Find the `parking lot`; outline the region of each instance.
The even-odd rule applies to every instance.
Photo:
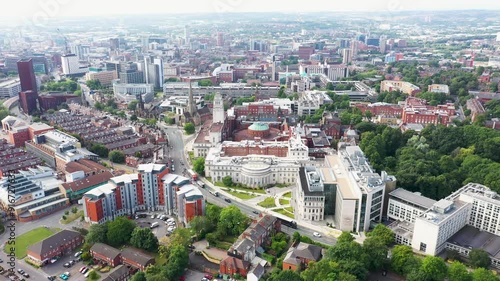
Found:
[[[81,261],[77,261],[77,258],[74,257],[74,254],[78,251],[76,250],[72,252],[71,253],[71,254],[63,256],[57,261],[55,263],[46,265],[42,268],[44,272],[48,275],[54,275],[58,277],[61,274],[65,272],[70,272],[71,276],[70,278],[76,276],[80,275],[82,274],[77,271],[85,264]],[[75,260],[75,264],[68,268],[64,267],[64,264],[70,261]]]
[[[162,237],[166,236],[167,232],[168,225],[162,220],[158,218],[158,215],[162,215],[165,213],[161,212],[149,212],[147,217],[143,218],[139,218],[135,220],[138,226],[143,227],[150,227],[152,223],[157,222],[159,226],[152,229],[152,231],[158,239],[162,238]],[[155,219],[151,219],[151,217],[152,213],[153,214],[157,215]],[[167,218],[172,218],[172,216],[167,216]],[[176,225],[177,227],[177,223],[176,221]]]

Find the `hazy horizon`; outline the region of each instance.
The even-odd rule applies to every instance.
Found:
[[[9,1],[7,9],[2,16],[4,20],[17,21],[35,20],[42,17],[52,19],[70,17],[117,16],[176,14],[188,14],[192,13],[207,14],[270,12],[297,13],[324,12],[368,12],[395,13],[405,11],[416,11],[477,10],[500,10],[500,1],[493,3],[486,0],[469,1],[467,0],[445,1],[421,0],[417,1],[399,0],[361,0],[345,2],[328,1],[316,2],[311,6],[311,2],[294,0],[284,1],[272,1],[256,0],[252,1],[234,0],[186,0],[175,3],[157,0],[143,0],[136,2],[85,0],[87,1],[57,0],[24,0],[13,2]]]

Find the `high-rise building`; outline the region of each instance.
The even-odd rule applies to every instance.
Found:
[[[38,93],[34,91],[22,91],[20,92],[19,93],[19,99],[20,107],[22,108],[23,112],[27,114],[31,114],[36,110],[38,109],[38,102],[37,104],[38,98]]]
[[[184,30],[184,36],[185,44],[188,45],[189,45],[190,41],[190,35],[188,27],[188,25],[185,25]]]
[[[358,48],[358,42],[360,42],[356,40],[352,40],[350,44],[351,44],[351,57],[353,58],[357,56]]]
[[[17,96],[21,90],[21,87],[19,79],[11,79],[13,80],[8,80],[1,82],[0,83],[0,99],[7,99],[11,97]]]
[[[379,40],[379,50],[383,55],[386,51],[386,47],[387,37],[385,36],[381,36]]]
[[[352,51],[353,50],[345,48],[347,49],[342,49],[342,63],[346,65],[352,62]]]
[[[219,48],[220,47],[224,46],[224,34],[221,32],[217,32],[216,44]]]
[[[80,74],[85,73],[87,69],[83,68],[80,68],[79,62],[79,58],[74,54],[72,54],[62,55],[61,60],[63,74],[68,75]]]
[[[32,91],[36,93],[37,93],[37,87],[36,78],[33,66],[33,62],[32,59],[22,59],[17,62],[18,71],[21,85],[21,91]]]
[[[222,97],[220,93],[216,93],[214,98],[213,109],[213,123],[224,123],[225,115],[224,110],[223,101]]]

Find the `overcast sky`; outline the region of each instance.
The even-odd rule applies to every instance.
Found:
[[[272,12],[276,11],[293,12],[338,11],[368,11],[393,12],[403,10],[436,10],[491,9],[500,10],[500,1],[488,0],[370,0],[321,0],[317,1],[299,0],[176,0],[56,0],[2,0],[2,18],[17,19],[39,17],[43,15],[52,18],[68,16],[87,16],[104,15],[178,13],[200,12],[207,13],[236,12]]]

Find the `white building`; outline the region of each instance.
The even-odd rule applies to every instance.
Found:
[[[253,154],[244,156],[223,156],[222,149],[223,144],[220,144],[215,147],[210,148],[205,161],[205,174],[215,182],[220,181],[226,176],[230,176],[235,183],[239,183],[254,187],[261,187],[272,184],[282,183],[290,184],[295,182],[298,175],[299,167],[309,161],[307,146],[300,141],[300,137],[294,136],[285,144],[288,146],[288,153],[286,157],[279,157],[272,155],[257,155]]]
[[[299,170],[299,175],[297,181],[297,191],[296,195],[297,207],[297,214],[300,219],[311,221],[320,221],[324,220],[325,198],[323,181],[319,172],[315,167],[301,167]]]
[[[428,86],[428,92],[437,93],[443,93],[449,95],[450,93],[448,85],[444,84],[433,84]]]
[[[224,123],[225,117],[225,115],[223,101],[222,97],[220,93],[216,93],[214,97],[213,108],[213,123]]]
[[[142,98],[145,103],[151,102],[154,97],[154,84],[127,84],[113,83],[113,89],[114,95],[117,99],[128,102],[132,101],[137,100],[137,95],[142,95]]]
[[[66,54],[68,55],[63,55],[61,58],[61,62],[63,74],[67,75],[80,74],[87,72],[88,68],[80,68],[79,59],[75,54]]]
[[[301,93],[298,100],[297,105],[297,112],[299,116],[308,115],[314,115],[317,110],[319,110],[320,106],[324,104],[328,104],[333,102],[326,92],[327,91],[306,91]]]
[[[427,210],[431,208],[436,202],[436,201],[421,195],[415,192],[411,192],[401,188],[399,188],[389,193],[389,197],[387,211],[388,209],[387,215],[389,219],[409,222],[414,223],[416,218],[420,216]]]
[[[0,82],[0,99],[9,99],[7,98],[18,96],[19,92],[21,91],[20,80],[18,79],[12,79]]]
[[[345,143],[340,143],[338,149],[338,155],[327,155],[325,158],[325,163],[333,172],[337,186],[336,192],[335,211],[335,218],[336,225],[339,230],[361,232],[368,231],[372,223],[381,221],[386,187],[389,189],[394,186],[396,181],[394,177],[390,176],[384,171],[380,175],[375,172],[369,164],[364,154],[358,146],[349,146]]]

